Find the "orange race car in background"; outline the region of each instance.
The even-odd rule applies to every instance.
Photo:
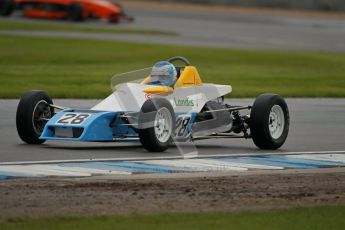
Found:
[[[0,0],[0,16],[10,16],[14,10],[21,10],[24,16],[31,17],[49,19],[66,19],[72,21],[82,21],[91,18],[96,18],[110,22],[115,23],[119,22],[120,20],[133,21],[132,17],[126,15],[123,9],[119,4],[106,0]]]

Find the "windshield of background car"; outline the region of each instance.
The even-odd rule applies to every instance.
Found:
[[[145,68],[128,72],[124,73],[117,74],[112,77],[111,82],[111,87],[113,91],[116,91],[118,88],[118,86],[124,83],[140,83],[146,78],[150,75],[151,71],[152,68],[150,67],[146,68]]]

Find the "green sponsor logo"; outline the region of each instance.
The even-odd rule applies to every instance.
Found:
[[[178,106],[194,106],[194,102],[193,100],[185,99],[178,99],[174,98],[175,105]]]

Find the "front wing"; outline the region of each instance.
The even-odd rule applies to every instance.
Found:
[[[104,112],[88,110],[74,110],[65,110],[56,114],[49,120],[45,126],[42,134],[39,139],[52,140],[63,140],[86,141],[113,141],[113,127],[111,127],[111,123],[116,119],[118,112]]]

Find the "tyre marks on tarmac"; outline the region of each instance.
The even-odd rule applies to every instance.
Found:
[[[203,158],[177,159],[161,159],[141,160],[119,161],[110,160],[82,162],[45,163],[5,164],[0,164],[0,179],[7,179],[21,177],[86,177],[102,175],[124,175],[141,174],[174,173],[220,172],[241,172],[261,170],[308,169],[345,167],[345,152],[342,153],[300,154],[253,156],[218,156]]]

